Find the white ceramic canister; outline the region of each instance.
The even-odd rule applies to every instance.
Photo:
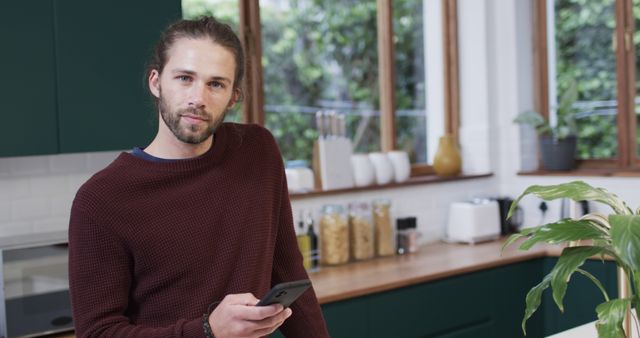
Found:
[[[368,186],[374,184],[376,179],[374,166],[373,165],[367,154],[353,154],[351,157],[351,161],[352,167],[355,186],[359,187]]]
[[[378,152],[374,152],[369,154],[369,158],[373,165],[377,184],[381,185],[390,183],[394,178],[394,174],[393,167],[389,158],[386,153]]]
[[[396,151],[398,150],[388,152],[387,155],[393,167],[394,173],[394,181],[398,183],[406,181],[410,177],[411,167],[409,157],[406,151]]]

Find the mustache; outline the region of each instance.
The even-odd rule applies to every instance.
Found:
[[[208,117],[207,111],[201,108],[196,108],[188,107],[190,108],[186,108],[179,110],[179,115],[183,115],[187,114],[192,115],[199,117],[206,118]]]

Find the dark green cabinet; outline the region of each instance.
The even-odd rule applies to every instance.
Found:
[[[534,338],[543,337],[595,320],[594,308],[602,301],[600,292],[590,282],[581,276],[575,275],[570,283],[565,300],[565,314],[560,314],[551,297],[549,289],[545,292],[541,306],[527,322],[527,337],[522,334],[521,323],[525,307],[525,296],[532,287],[539,283],[555,264],[558,258],[544,258],[513,264],[416,285],[322,305],[323,311],[331,337],[335,338],[350,337],[394,337],[485,338],[519,337]],[[613,298],[616,294],[616,268],[614,262],[587,261],[583,267],[599,279]],[[279,332],[272,337],[283,337]]]
[[[96,1],[78,0],[44,0],[40,1],[0,1],[0,36],[3,42],[3,51],[0,55],[0,61],[8,73],[0,79],[0,108],[3,130],[0,134],[0,156],[14,156],[125,149],[149,143],[157,127],[156,113],[149,95],[144,77],[145,65],[164,26],[181,17],[181,4],[179,0]]]
[[[500,267],[491,270],[493,278],[491,289],[491,293],[494,297],[491,303],[493,316],[493,331],[491,337],[508,337],[512,338],[525,337],[522,331],[521,324],[525,308],[525,297],[529,290],[541,280],[544,266],[544,259],[538,259]],[[527,322],[527,338],[543,337],[544,316],[542,311],[538,310]]]
[[[53,4],[51,0],[35,1],[0,1],[0,41],[2,41],[2,52],[0,52],[0,63],[3,67],[3,74],[0,78],[0,114],[1,118],[0,145],[0,156],[12,156],[57,153],[57,127],[53,19]]]
[[[543,296],[544,320],[545,336],[557,333],[597,319],[595,308],[597,305],[605,301],[600,290],[589,280],[583,275],[576,273],[572,277],[568,284],[567,292],[565,296],[564,307],[564,313],[560,312],[553,299],[550,291],[545,292]],[[581,267],[600,280],[608,294],[610,298],[617,298],[618,291],[617,284],[617,274],[616,265],[612,262],[604,262],[597,260],[589,260]],[[544,264],[544,274],[549,273],[557,261],[557,258],[546,258]]]
[[[323,314],[331,337],[370,337],[369,314],[369,301],[370,297],[359,297],[352,300],[326,304],[322,306]]]
[[[458,337],[471,337],[488,336],[492,314],[489,305],[492,301],[490,292],[492,279],[492,274],[489,270],[476,273],[463,275],[430,283],[421,284],[370,296],[368,307],[370,324],[370,337],[411,337],[442,336],[447,335]]]
[[[146,146],[151,140],[157,128],[156,113],[149,95],[144,77],[146,63],[163,28],[181,16],[180,1],[135,0],[90,1],[82,0],[57,0],[56,5],[57,29],[57,79],[60,137],[60,153],[124,149],[134,146]]]

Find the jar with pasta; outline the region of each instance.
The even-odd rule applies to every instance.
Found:
[[[346,215],[343,206],[334,204],[323,206],[320,221],[320,260],[323,265],[334,265],[346,263],[349,259],[349,230]]]
[[[379,256],[387,256],[395,254],[395,239],[394,228],[392,223],[390,210],[391,206],[391,202],[387,199],[378,199],[373,201],[373,214],[375,233],[375,242],[376,254]]]
[[[363,260],[371,258],[374,256],[374,232],[370,205],[367,203],[353,203],[349,205],[349,221],[351,258],[355,260]]]

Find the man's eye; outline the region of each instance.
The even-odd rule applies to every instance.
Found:
[[[225,87],[224,84],[218,81],[213,81],[208,84],[213,88],[223,88]]]
[[[182,76],[178,76],[177,79],[180,79],[178,80],[186,82],[191,80],[191,78],[190,77],[185,75],[180,75]]]

